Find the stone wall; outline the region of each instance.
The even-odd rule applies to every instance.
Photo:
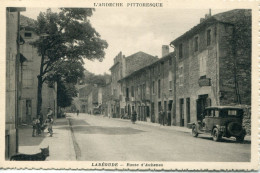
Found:
[[[215,23],[210,25],[206,25],[195,34],[177,43],[175,51],[177,55],[176,60],[176,120],[175,118],[176,125],[181,125],[187,126],[188,124],[197,120],[197,101],[200,95],[208,95],[208,97],[211,101],[211,105],[218,105],[218,72],[217,49],[217,39],[215,34],[216,32],[216,27]],[[204,77],[210,80],[210,86],[199,86],[199,80],[204,75],[201,75],[200,62],[203,58],[205,61],[205,72]],[[181,121],[180,108],[181,110],[180,104],[182,98],[183,100],[183,106],[182,104],[184,119],[184,125]],[[211,29],[211,40],[209,45],[207,45],[207,31]],[[198,51],[195,51],[194,44],[194,38],[198,36]],[[183,56],[181,59],[179,56],[179,45],[182,44],[183,50]],[[190,101],[189,104],[190,115],[188,115],[187,108],[188,99]],[[181,79],[181,67],[183,72],[183,79]]]
[[[251,106],[245,105],[242,106],[244,112],[243,117],[243,125],[244,125],[246,129],[247,135],[251,135]]]
[[[219,37],[220,61],[220,74],[221,82],[220,80],[221,94],[221,104],[244,104],[251,105],[251,42],[252,41],[251,34],[251,10],[235,10],[229,13],[225,13],[225,21],[226,21],[232,24],[219,24]]]

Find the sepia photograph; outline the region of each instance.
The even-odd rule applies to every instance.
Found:
[[[90,6],[37,6],[5,6],[6,25],[1,27],[6,29],[5,36],[5,74],[3,79],[5,86],[4,110],[5,117],[4,160],[10,168],[15,164],[29,163],[42,165],[60,160],[59,168],[64,168],[70,165],[68,161],[85,161],[76,163],[85,163],[91,169],[122,169],[173,170],[177,162],[192,163],[205,163],[244,164],[246,169],[257,169],[258,163],[251,164],[256,151],[251,141],[257,142],[257,136],[253,136],[252,117],[258,118],[258,114],[252,115],[253,98],[252,89],[253,85],[252,68],[257,68],[252,65],[253,11],[250,7],[217,8],[213,6],[197,8],[165,8],[166,3],[94,3]]]

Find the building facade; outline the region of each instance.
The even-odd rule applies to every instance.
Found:
[[[194,27],[183,35],[176,39],[170,43],[175,46],[176,56],[176,119],[174,120],[178,126],[186,126],[191,122],[202,119],[201,115],[206,106],[233,105],[244,104],[251,105],[251,10],[233,10],[227,12],[218,14],[213,16],[207,14],[205,19],[201,19],[201,23]]]
[[[20,53],[20,44],[24,41],[20,36],[20,12],[25,11],[25,8],[7,8],[6,11],[6,85],[6,93],[5,116],[5,158],[7,159],[11,156],[18,152],[18,120],[20,109],[19,103],[19,99],[21,96],[21,85],[22,81],[21,72],[21,68],[22,64],[25,59]]]
[[[126,101],[123,95],[123,93],[126,89],[123,85],[118,82],[118,81],[136,71],[158,60],[158,58],[156,57],[140,51],[134,54],[127,57],[126,57],[120,52],[114,59],[114,65],[110,68],[112,80],[111,83],[111,95],[112,99],[111,104],[111,108],[112,116],[118,118],[124,116],[126,112]]]
[[[21,112],[19,118],[19,123],[31,123],[33,117],[37,117],[37,98],[38,80],[37,76],[40,72],[41,56],[37,53],[37,48],[33,47],[30,43],[40,38],[32,29],[30,25],[33,21],[33,20],[25,16],[21,16],[21,28],[20,33],[24,40],[24,43],[20,47],[22,55],[26,58],[22,66],[22,94],[20,100]],[[57,86],[56,82],[53,86],[49,86],[44,82],[42,89],[42,112],[43,116],[47,115],[48,111],[48,107],[52,108],[55,118],[57,115]]]
[[[138,70],[133,72],[119,81],[123,89],[122,100],[126,101],[125,111],[130,119],[131,114],[134,110],[137,112],[137,116],[138,120],[143,121],[154,122],[159,123],[159,111],[161,110],[165,112],[169,117],[166,123],[171,126],[172,117],[174,112],[173,106],[174,102],[174,67],[175,53],[169,53],[169,47],[163,44],[162,51],[162,58]]]

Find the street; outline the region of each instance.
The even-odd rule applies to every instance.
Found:
[[[173,127],[161,126],[150,123],[142,123],[137,121],[135,125],[128,120],[117,119],[80,113],[78,117],[76,114],[67,114],[67,118],[71,127],[73,144],[77,160],[92,161],[181,161],[228,162],[246,162],[250,161],[250,149],[251,141],[245,139],[244,143],[238,143],[233,139],[224,139],[220,142],[214,142],[210,136],[200,135],[197,139],[191,136],[190,130],[178,131]]]

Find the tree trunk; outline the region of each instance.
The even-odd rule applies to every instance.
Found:
[[[39,116],[41,115],[41,111],[42,101],[42,89],[43,81],[42,83],[42,78],[39,74],[38,79],[38,83],[37,98],[37,118],[41,118]]]
[[[37,118],[40,118],[42,115],[41,109],[42,103],[42,93],[43,77],[42,79],[43,74],[44,58],[44,53],[42,53],[40,68],[40,74],[38,76],[38,82],[37,97]]]

